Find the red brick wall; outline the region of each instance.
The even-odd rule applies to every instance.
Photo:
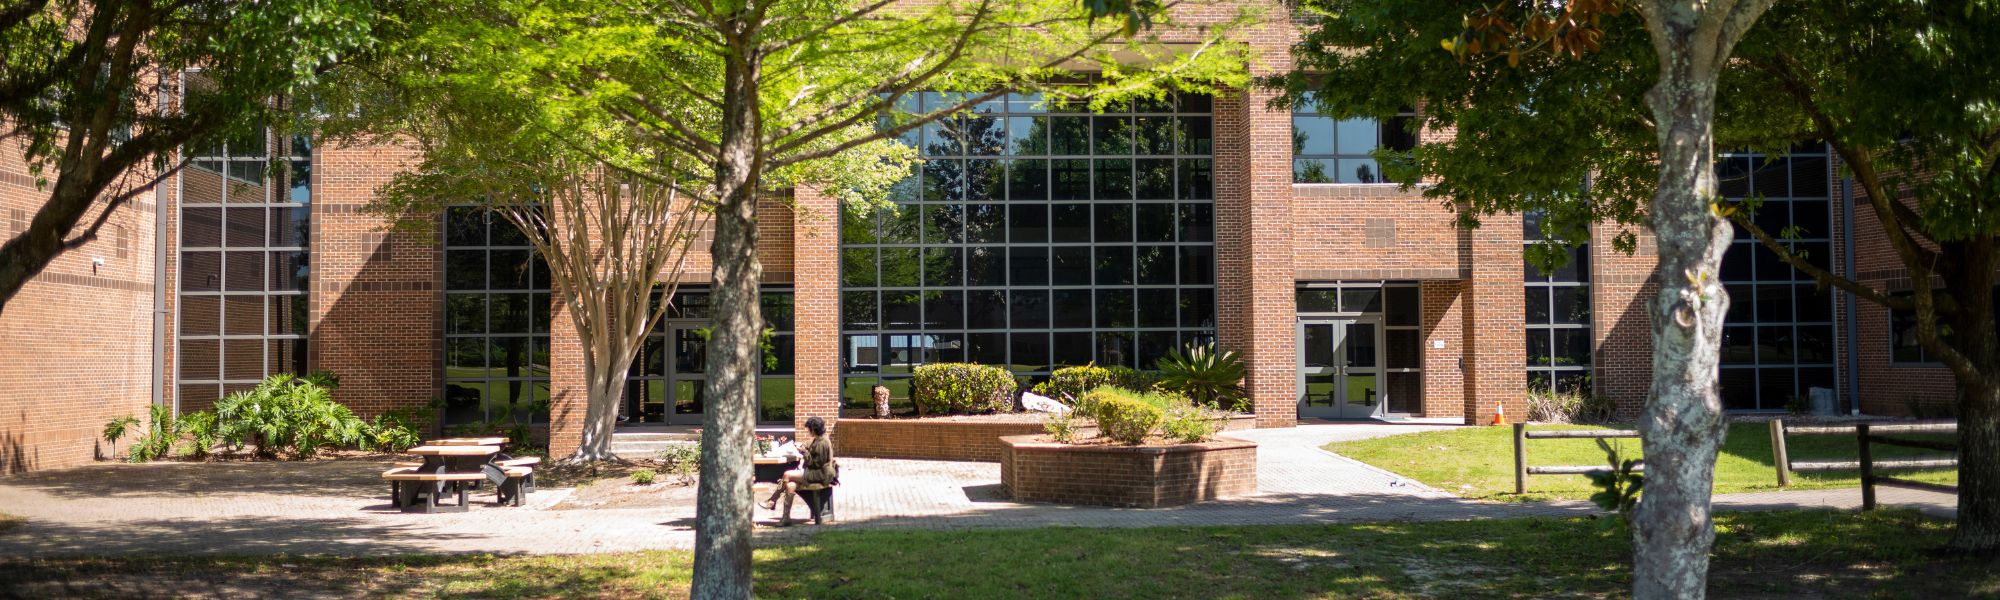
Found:
[[[836,199],[811,188],[798,188],[794,196],[795,211],[787,224],[790,235],[789,248],[795,271],[792,281],[795,296],[794,409],[795,428],[803,432],[804,420],[818,415],[837,430],[840,399],[839,375],[841,359],[839,336],[838,221],[840,207]]]
[[[60,255],[11,299],[0,316],[0,474],[78,465],[112,452],[98,437],[107,421],[129,414],[144,419],[153,391],[153,314],[156,205],[154,193],[143,193],[113,214],[98,239]],[[48,197],[29,174],[17,143],[0,143],[0,244],[22,231]],[[79,234],[102,210],[101,206],[83,217],[74,233]],[[41,176],[53,181],[57,174],[50,169]],[[117,445],[120,453],[136,435]],[[104,260],[101,267],[93,265],[95,257]]]
[[[1591,301],[1593,353],[1593,393],[1613,400],[1618,414],[1625,417],[1637,416],[1650,389],[1651,379],[1651,329],[1647,303],[1657,295],[1658,287],[1651,279],[1657,260],[1657,248],[1651,233],[1642,230],[1639,248],[1631,255],[1613,249],[1612,239],[1619,231],[1616,226],[1602,225],[1594,228],[1591,248]]]
[[[1465,374],[1462,368],[1466,342],[1464,332],[1465,301],[1461,292],[1462,283],[1454,280],[1426,280],[1420,285],[1422,334],[1425,346],[1423,350],[1424,386],[1423,417],[1460,417],[1464,415]]]
[[[363,211],[383,185],[417,158],[414,148],[382,145],[351,146],[323,145],[315,151],[311,252],[311,366],[339,374],[343,384],[334,397],[364,416],[400,408],[423,406],[442,393],[442,258],[439,238],[423,239],[405,232],[390,232],[388,218]]]
[[[933,419],[844,419],[833,438],[837,455],[842,456],[988,462],[1000,461],[1003,449],[1002,437],[1040,434],[1044,429],[1039,421],[958,420],[946,417]]]
[[[1402,192],[1394,184],[1300,184],[1291,186],[1294,278],[1301,281],[1368,280],[1456,280],[1463,277],[1464,240],[1455,224],[1456,212],[1439,200],[1423,198],[1421,188]]]
[[[1251,494],[1257,490],[1256,443],[1225,438],[1198,444],[1182,444],[1166,447],[1082,446],[1037,442],[1034,435],[1005,438],[1001,460],[1002,481],[1016,501],[1098,505],[1139,508],[1159,508]]]
[[[1947,369],[1935,364],[1892,363],[1890,359],[1890,328],[1887,309],[1873,303],[1862,301],[1856,303],[1856,321],[1852,333],[1856,341],[1860,409],[1867,414],[1901,416],[1910,414],[1914,405],[1931,412],[1945,410],[1956,404],[1956,382]],[[1865,285],[1884,291],[1906,291],[1914,289],[1910,276],[1890,245],[1865,191],[1858,184],[1854,189],[1853,222],[1856,280]],[[1845,311],[1836,313],[1836,319],[1844,319]],[[1846,351],[1844,338],[1840,351]]]
[[[1470,243],[1468,262],[1471,271],[1463,289],[1466,318],[1464,346],[1465,354],[1464,418],[1467,424],[1487,424],[1502,406],[1510,420],[1520,420],[1526,417],[1525,387],[1526,383],[1522,246],[1522,225],[1519,216],[1496,215],[1483,218],[1481,227],[1464,232]]]

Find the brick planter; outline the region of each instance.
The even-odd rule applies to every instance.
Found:
[[[1256,490],[1256,443],[1223,437],[1205,443],[1143,446],[1061,444],[1045,441],[1041,435],[1003,437],[1002,482],[1016,501],[1146,508],[1158,508],[1250,494]]]

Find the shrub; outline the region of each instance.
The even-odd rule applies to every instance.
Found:
[[[1065,367],[1054,370],[1047,381],[1034,385],[1032,392],[1055,399],[1072,405],[1090,391],[1103,386],[1114,384],[1112,374],[1109,369],[1091,364],[1082,366]]]
[[[1576,388],[1565,390],[1542,388],[1531,388],[1526,396],[1529,421],[1552,423],[1592,423],[1609,421],[1613,415],[1613,403],[1609,398],[1589,395]]]
[[[287,452],[295,459],[307,458],[330,446],[353,446],[363,442],[367,425],[345,406],[331,400],[328,388],[310,380],[300,379],[288,374],[278,374],[267,378],[252,389],[231,394],[215,403],[221,437],[232,445],[255,444],[259,456],[274,457],[281,451]]]
[[[128,450],[127,461],[137,463],[150,461],[171,456],[174,444],[179,440],[179,425],[168,405],[152,405],[149,409],[150,422],[148,428],[142,435]]]
[[[128,434],[139,421],[136,417],[128,414],[114,419],[107,423],[102,432],[103,438],[112,445],[112,453],[115,457],[117,443]]]
[[[1200,405],[1221,409],[1246,410],[1245,397],[1241,383],[1245,375],[1245,368],[1239,357],[1232,351],[1218,351],[1213,344],[1199,345],[1190,344],[1162,358],[1155,364],[1160,376],[1154,387],[1184,395]]]
[[[1185,443],[1195,443],[1207,441],[1221,429],[1220,414],[1214,410],[1190,404],[1179,404],[1167,410],[1160,427],[1163,435],[1168,439]]]
[[[1130,445],[1140,444],[1164,418],[1165,412],[1160,406],[1132,392],[1108,387],[1120,393],[1096,394],[1098,398],[1095,404],[1095,417],[1102,433],[1113,440]]]
[[[641,485],[650,485],[654,483],[658,473],[651,469],[641,469],[631,473],[631,479],[634,484]]]
[[[1074,411],[1059,411],[1046,413],[1043,425],[1044,429],[1050,436],[1052,440],[1058,443],[1071,443],[1074,439],[1077,428]]]
[[[934,363],[913,368],[911,397],[920,414],[934,415],[945,414],[979,414],[1011,411],[1014,406],[1017,383],[1010,371],[999,367],[962,363]]]
[[[676,475],[679,482],[683,485],[692,484],[700,468],[700,445],[696,443],[672,444],[657,454],[658,458],[663,464],[663,468],[669,473]]]
[[[185,438],[185,451],[189,456],[198,460],[206,460],[211,454],[220,438],[217,415],[208,411],[196,411],[183,416],[179,423],[180,434]]]

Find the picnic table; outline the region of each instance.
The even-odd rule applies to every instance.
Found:
[[[533,491],[532,466],[540,461],[535,458],[509,459],[502,454],[499,445],[470,445],[430,444],[409,449],[408,453],[421,457],[424,462],[414,465],[400,465],[384,473],[383,478],[391,482],[392,504],[408,512],[461,512],[467,509],[466,493],[469,488],[477,487],[480,481],[490,481],[497,486],[497,500],[502,504],[520,506],[522,495]],[[438,500],[455,492],[457,504],[440,507]]]
[[[753,482],[777,482],[781,480],[784,473],[790,465],[796,464],[797,458],[783,456],[757,455],[753,457]]]
[[[502,437],[458,437],[429,440],[425,442],[425,446],[503,446],[509,439]]]

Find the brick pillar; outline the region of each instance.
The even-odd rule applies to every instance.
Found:
[[[437,239],[425,240],[389,230],[386,218],[364,211],[382,185],[416,159],[416,149],[402,146],[326,146],[316,149],[311,246],[312,273],[310,355],[312,368],[332,371],[341,377],[342,386],[333,396],[364,417],[399,408],[422,407],[442,393],[442,254]]]
[[[550,338],[550,399],[549,450],[550,456],[559,459],[570,456],[579,448],[588,406],[588,379],[584,365],[582,344],[569,311],[561,297],[563,291],[552,287],[551,295]]]
[[[1527,414],[1525,398],[1526,374],[1525,360],[1523,266],[1522,250],[1523,230],[1520,217],[1511,215],[1482,216],[1480,226],[1467,232],[1469,277],[1463,284],[1464,320],[1464,339],[1462,346],[1465,358],[1464,415],[1466,424],[1482,425],[1490,422],[1497,407],[1504,406],[1510,422],[1524,420]]]
[[[1260,88],[1217,98],[1214,106],[1218,340],[1221,346],[1241,353],[1247,365],[1246,386],[1260,427],[1290,427],[1297,421],[1297,352],[1291,208],[1291,158],[1288,144],[1252,143],[1256,140],[1290,140],[1290,114],[1266,108],[1274,93]]]
[[[1464,411],[1464,373],[1461,369],[1464,355],[1464,305],[1461,294],[1462,282],[1454,280],[1426,280],[1421,282],[1420,291],[1422,307],[1420,315],[1424,347],[1422,351],[1424,372],[1422,417],[1460,417]]]
[[[794,191],[792,242],[795,301],[794,427],[803,433],[803,423],[809,417],[820,416],[831,424],[838,419],[840,403],[839,367],[841,358],[839,339],[839,299],[838,228],[840,207],[836,198],[822,194],[816,189],[801,186]]]
[[[1593,231],[1591,286],[1593,354],[1593,393],[1613,400],[1618,416],[1627,418],[1637,416],[1649,392],[1651,380],[1651,327],[1647,306],[1657,295],[1658,285],[1650,279],[1658,260],[1656,242],[1650,231],[1640,231],[1640,245],[1632,255],[1612,249],[1611,240],[1618,232],[1617,226],[1600,225]]]

